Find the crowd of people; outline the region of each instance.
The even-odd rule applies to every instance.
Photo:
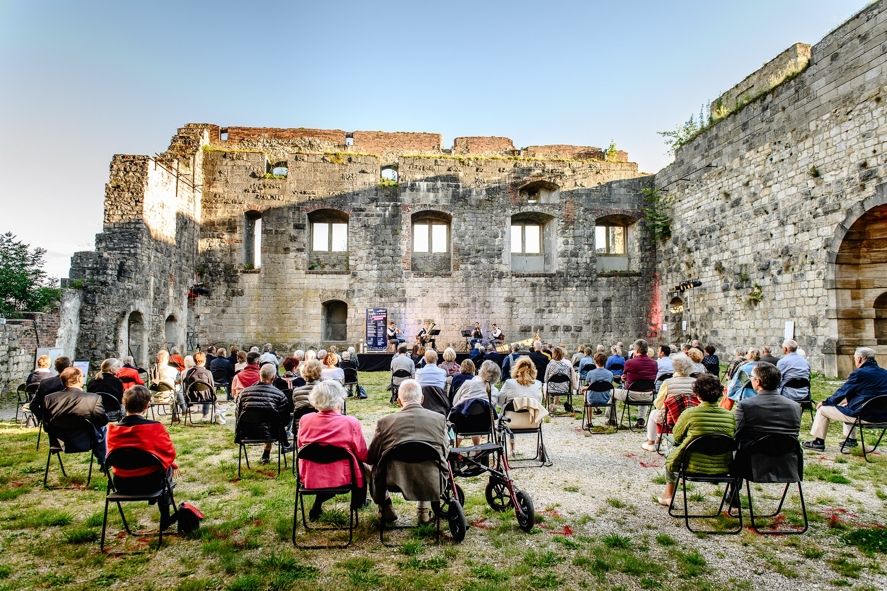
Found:
[[[49,370],[49,357],[41,356],[27,382],[38,385],[28,410],[45,425],[65,415],[86,419],[92,427],[89,446],[101,466],[112,449],[135,444],[162,458],[163,474],[116,471],[115,476],[135,488],[176,474],[175,451],[165,426],[145,416],[152,405],[169,405],[174,423],[190,405],[199,405],[206,420],[215,405],[217,391],[235,400],[236,433],[249,428],[264,429],[265,448],[260,461],[268,463],[274,443],[284,452],[313,443],[331,444],[347,449],[351,459],[330,463],[300,462],[300,475],[305,486],[325,488],[354,482],[356,502],[363,503],[368,494],[378,504],[383,521],[396,520],[383,479],[393,482],[411,499],[429,498],[415,467],[380,475],[374,471],[387,450],[407,440],[423,441],[439,449],[442,461],[452,440],[469,431],[464,422],[479,415],[467,411],[472,405],[487,404],[492,414],[513,411],[512,428],[538,426],[570,393],[581,393],[588,405],[609,406],[608,425],[616,427],[616,401],[644,402],[634,426],[646,429],[643,450],[657,451],[664,437],[673,445],[666,459],[666,486],[658,501],[668,505],[674,493],[677,467],[686,444],[704,434],[722,434],[737,438],[739,450],[769,432],[799,436],[802,403],[810,402],[810,367],[795,341],[786,339],[779,359],[766,347],[736,351],[721,379],[721,364],[714,347],[693,342],[679,347],[660,345],[655,352],[640,338],[624,352],[622,343],[582,347],[571,357],[563,347],[548,347],[537,339],[527,351],[516,344],[506,356],[492,351],[458,362],[454,349],[447,347],[441,357],[431,348],[418,359],[401,343],[391,362],[392,399],[402,410],[380,419],[369,446],[357,420],[342,413],[346,396],[346,371],[357,371],[358,360],[353,348],[342,352],[312,348],[281,358],[269,344],[246,351],[211,347],[183,357],[177,349],[159,351],[149,372],[135,366],[132,360],[106,359],[85,386],[86,376],[65,357],[55,358],[55,374]],[[854,357],[857,369],[833,395],[818,404],[807,449],[823,450],[830,420],[844,423],[844,446],[855,446],[851,428],[864,401],[887,391],[887,371],[877,366],[873,349],[859,348]],[[732,457],[693,459],[690,469],[703,473],[724,472]],[[122,403],[126,416],[118,423],[109,423],[102,396],[110,396]],[[317,520],[328,497],[317,496],[309,517]],[[429,506],[423,502],[417,508],[420,520],[430,520]],[[274,421],[250,425],[253,416],[276,416]],[[167,506],[162,512],[164,528],[173,520]],[[222,412],[215,412],[215,421],[225,423]],[[613,387],[601,389],[591,385],[603,382]]]

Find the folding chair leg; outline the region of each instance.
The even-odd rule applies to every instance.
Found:
[[[125,530],[130,536],[133,533],[130,528],[127,521],[120,502],[116,502],[117,506]]]
[[[57,453],[56,455],[58,460],[63,477],[67,478],[67,476],[66,472],[64,468],[63,462],[61,457],[61,453]]]
[[[281,470],[281,449],[280,444],[278,441],[277,448],[277,476],[280,476]]]
[[[238,463],[238,479],[242,478],[241,477],[241,464],[243,453],[244,448],[243,444],[239,444]]]
[[[91,481],[91,477],[93,465],[95,458],[94,454],[90,452],[90,462],[89,466],[87,482],[86,483],[86,487],[89,487],[89,485]]]
[[[100,551],[103,552],[104,548],[106,533],[108,514],[109,502],[106,496],[104,507],[104,512],[102,529],[100,543]]]
[[[42,433],[43,429],[42,428],[42,424],[38,425],[38,437],[36,447],[37,450],[39,450]]]
[[[50,451],[48,453],[47,459],[44,476],[44,488],[48,488],[48,475],[49,467],[52,455],[52,452],[50,447]]]

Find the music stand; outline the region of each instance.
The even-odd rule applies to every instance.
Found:
[[[441,330],[435,328],[430,330],[428,334],[428,341],[432,349],[436,351],[436,341],[435,337],[440,334]]]

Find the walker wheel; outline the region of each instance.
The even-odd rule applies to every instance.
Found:
[[[512,505],[510,494],[506,482],[496,477],[491,477],[488,482],[485,491],[485,496],[488,504],[494,511],[503,512],[510,508]]]

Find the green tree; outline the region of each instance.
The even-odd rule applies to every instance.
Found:
[[[15,317],[25,311],[45,311],[59,300],[61,292],[55,279],[48,277],[43,269],[45,250],[40,248],[33,248],[17,239],[11,232],[0,235],[0,317]]]

